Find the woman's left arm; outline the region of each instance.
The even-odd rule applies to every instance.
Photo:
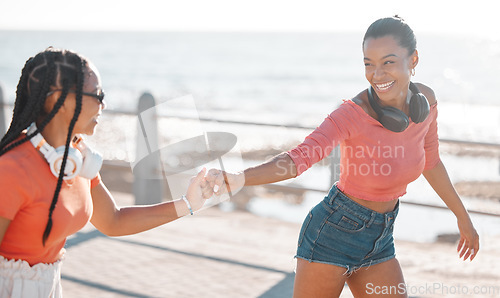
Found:
[[[91,193],[93,202],[93,214],[90,222],[100,231],[109,236],[121,236],[139,233],[159,226],[191,213],[185,201],[180,198],[176,200],[152,205],[121,207],[117,206],[111,194],[101,181],[98,185],[91,189]],[[205,170],[201,170],[196,176],[191,179],[186,196],[193,210],[195,211],[201,208],[205,200],[211,196],[213,192],[206,181],[204,180]]]
[[[460,233],[460,240],[457,249],[460,258],[464,257],[465,260],[470,257],[471,262],[474,259],[478,252],[479,248],[479,236],[475,229],[467,211],[451,182],[445,167],[440,160],[437,165],[431,169],[426,170],[422,173],[426,179],[439,196],[447,206],[456,216]]]

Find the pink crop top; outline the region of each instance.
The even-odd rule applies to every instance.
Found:
[[[423,170],[431,169],[440,162],[437,129],[437,104],[433,104],[430,109],[430,115],[422,122],[418,124],[411,122],[408,128],[404,132],[396,133],[384,128],[380,123],[365,112],[362,107],[350,100],[343,102],[338,109],[334,110],[303,142],[295,148],[287,152],[294,162],[296,166],[298,176],[328,155],[340,143],[341,160],[340,165],[340,176],[337,187],[342,191],[357,198],[372,201],[389,201],[400,197],[406,193],[407,185],[419,177]]]

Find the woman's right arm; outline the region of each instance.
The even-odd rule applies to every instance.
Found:
[[[0,191],[3,195],[0,195],[0,245],[11,222],[15,217],[16,213],[21,209],[26,199],[30,197],[36,188],[33,186],[31,177],[34,173],[27,173],[26,168],[22,166],[18,160],[3,155],[0,162]]]
[[[121,236],[134,234],[146,231],[177,219],[190,213],[187,202],[181,199],[151,205],[118,207],[112,195],[102,181],[91,189],[91,193],[93,202],[93,212],[91,222],[99,231],[109,236]],[[212,195],[212,191],[204,181],[205,168],[190,180],[189,186],[186,192],[186,198],[193,211],[199,210],[203,205],[206,199]]]
[[[283,152],[270,160],[254,167],[250,167],[239,173],[229,173],[215,169],[211,169],[208,173],[206,179],[214,189],[215,195],[220,195],[228,191],[227,186],[228,185],[231,192],[238,190],[244,186],[260,185],[277,182],[296,177],[297,173],[295,164],[287,153]]]
[[[4,217],[0,216],[0,244],[1,244],[6,231],[11,221],[11,220]]]

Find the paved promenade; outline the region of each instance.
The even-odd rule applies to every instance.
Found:
[[[216,206],[193,215],[186,217],[144,233],[131,236],[111,238],[101,234],[90,225],[68,241],[66,257],[62,272],[62,280],[65,297],[187,297],[218,298],[259,297],[266,298],[291,297],[293,286],[293,261],[300,225],[256,216],[246,212],[222,212]],[[461,262],[455,254],[455,244],[443,242],[427,244],[397,241],[396,246],[398,258],[403,268],[411,297],[500,297],[500,238],[482,237],[481,254],[472,262]],[[119,206],[132,205],[132,195],[123,193],[113,192]],[[341,297],[352,297],[347,287]]]

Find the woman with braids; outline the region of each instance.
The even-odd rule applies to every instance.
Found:
[[[104,105],[100,76],[94,65],[85,58],[71,51],[49,48],[26,61],[18,84],[12,122],[0,145],[0,297],[61,297],[60,268],[64,253],[64,245],[67,237],[77,232],[90,221],[99,231],[110,236],[128,235],[148,230],[176,219],[200,208],[212,192],[204,179],[205,169],[192,179],[185,196],[181,199],[149,206],[117,207],[111,195],[98,175],[101,159],[80,141],[79,134],[93,135]]]
[[[414,33],[402,19],[396,16],[377,20],[366,31],[362,45],[365,68],[365,76],[371,86],[342,104],[327,117],[322,124],[294,149],[283,153],[264,163],[235,174],[227,173],[214,169],[209,171],[207,178],[215,189],[219,189],[216,194],[237,189],[245,185],[257,185],[281,181],[298,176],[317,162],[328,156],[334,147],[340,144],[341,162],[339,181],[333,185],[327,196],[308,213],[298,237],[297,264],[294,288],[294,297],[338,297],[342,291],[346,282],[355,297],[387,296],[406,297],[407,293],[402,271],[396,258],[393,237],[394,222],[398,212],[399,198],[405,194],[407,185],[422,174],[456,217],[460,234],[458,249],[460,258],[473,260],[479,249],[479,238],[468,214],[455,190],[439,157],[437,127],[437,105],[434,91],[423,84],[412,83],[410,79],[419,60]]]

